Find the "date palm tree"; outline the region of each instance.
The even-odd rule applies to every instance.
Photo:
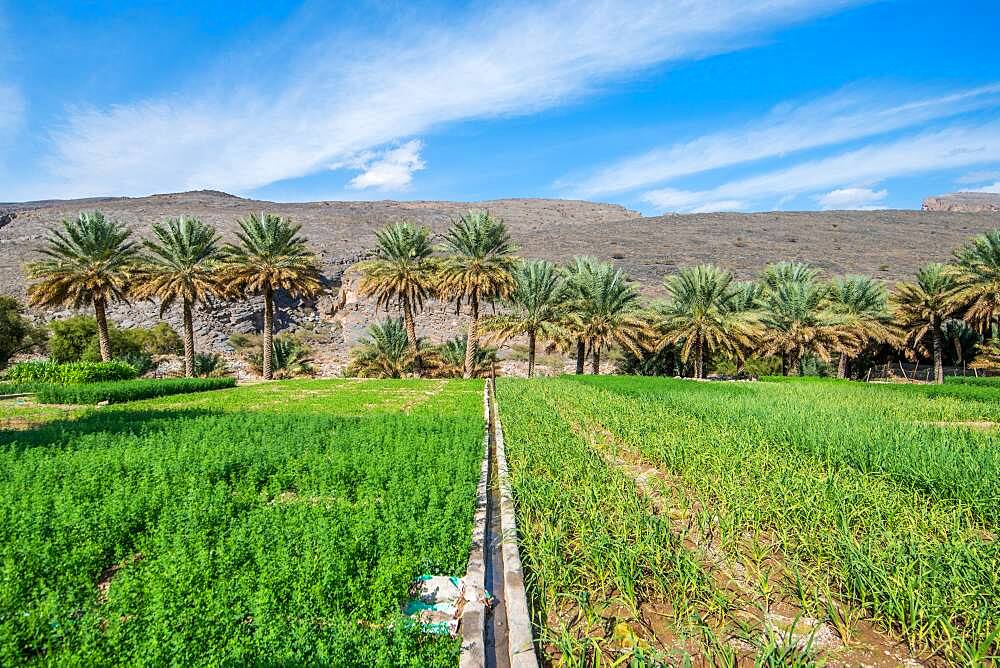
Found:
[[[411,372],[416,362],[403,318],[389,318],[380,322],[375,323],[368,327],[367,334],[355,348],[351,350],[347,373],[353,376],[376,378],[402,378]]]
[[[425,300],[433,294],[435,286],[435,267],[432,258],[433,248],[430,242],[430,228],[419,227],[407,222],[397,222],[376,232],[376,257],[358,264],[361,275],[358,292],[363,296],[375,298],[377,308],[388,308],[393,303],[398,304],[404,321],[411,352],[416,357],[418,349],[415,322],[415,312],[422,310]]]
[[[830,297],[831,307],[835,312],[848,317],[843,329],[857,346],[841,346],[838,367],[838,377],[842,379],[847,377],[848,365],[851,357],[861,352],[864,347],[872,343],[891,343],[897,341],[897,333],[894,328],[887,304],[888,295],[884,286],[873,278],[861,275],[856,275],[837,279],[831,284]]]
[[[208,303],[209,297],[220,292],[217,268],[221,255],[219,237],[215,229],[197,219],[182,217],[154,225],[152,229],[155,240],[143,241],[147,252],[142,258],[133,292],[138,297],[160,300],[160,317],[176,302],[181,301],[184,335],[184,373],[192,378],[195,374],[195,355],[193,311],[196,305]]]
[[[575,336],[576,356],[576,375],[583,374],[588,351],[581,329],[583,324],[580,316],[582,307],[589,299],[587,291],[592,284],[592,278],[602,264],[599,260],[590,256],[576,256],[564,269],[567,277],[565,296],[568,308],[564,321],[564,327]]]
[[[926,350],[925,341],[929,336],[934,363],[935,383],[943,384],[943,353],[944,343],[943,328],[945,320],[952,315],[957,307],[955,296],[958,288],[955,270],[941,263],[929,263],[920,268],[916,276],[916,282],[900,282],[890,296],[890,303],[895,318],[905,335],[904,342],[917,351]]]
[[[513,273],[518,261],[513,255],[517,250],[504,223],[483,211],[470,211],[453,224],[444,236],[443,250],[450,255],[443,261],[439,275],[439,287],[443,296],[455,300],[459,311],[464,301],[469,304],[471,318],[467,338],[464,376],[468,378],[473,376],[475,356],[478,345],[480,306],[485,302],[494,302],[511,294],[517,286]]]
[[[608,264],[599,264],[594,272],[581,275],[581,294],[585,296],[574,306],[577,331],[589,348],[592,361],[592,374],[599,374],[602,351],[614,345],[622,346],[638,356],[642,354],[643,344],[650,334],[647,322],[639,306],[639,295],[624,272]]]
[[[29,302],[32,306],[41,307],[60,305],[80,308],[87,304],[93,305],[97,325],[101,360],[110,361],[111,355],[106,309],[110,301],[127,301],[127,294],[137,255],[135,243],[129,240],[132,232],[118,221],[108,220],[99,210],[91,213],[81,213],[73,222],[61,221],[62,229],[53,230],[48,237],[46,247],[40,251],[45,259],[31,263],[26,267],[29,278],[37,280],[28,288]]]
[[[767,331],[762,341],[761,352],[766,355],[780,355],[784,374],[793,369],[802,376],[804,358],[814,356],[828,363],[835,352],[849,346],[857,346],[857,340],[844,329],[850,318],[833,310],[830,299],[830,287],[817,280],[818,271],[803,263],[782,262],[767,267],[762,274],[764,312],[762,321]]]
[[[1000,263],[1000,228],[977,236],[954,254],[957,260],[953,300],[957,311],[970,326],[978,329],[985,336],[997,337],[996,328],[1000,323]]]
[[[252,214],[237,221],[241,231],[237,233],[239,244],[227,244],[223,249],[223,260],[220,266],[220,278],[230,295],[263,295],[264,301],[263,377],[270,380],[273,376],[273,356],[275,293],[281,289],[294,298],[315,296],[321,292],[322,286],[319,266],[304,237],[299,235],[300,225],[294,225],[288,219],[261,212],[260,216]]]
[[[705,378],[705,355],[718,352],[743,361],[746,351],[750,350],[761,335],[763,330],[758,311],[747,306],[749,287],[734,281],[732,274],[713,265],[705,264],[682,269],[676,274],[666,277],[664,283],[668,296],[667,302],[658,308],[656,326],[663,334],[659,342],[659,348],[669,345],[678,346],[681,361],[693,360],[694,378]]]
[[[465,335],[460,335],[444,342],[435,348],[432,355],[429,359],[432,376],[442,378],[450,378],[459,377],[464,375],[467,346],[467,339]],[[479,378],[489,376],[498,360],[497,349],[486,346],[480,346],[474,356],[472,377]]]
[[[562,325],[566,309],[564,281],[553,262],[535,260],[522,263],[515,272],[516,287],[504,302],[508,312],[483,318],[480,324],[480,330],[491,343],[523,335],[528,337],[528,378],[532,377],[535,364],[537,338],[541,337],[548,340],[566,338],[566,330]]]

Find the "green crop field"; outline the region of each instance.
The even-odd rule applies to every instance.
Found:
[[[327,380],[281,382],[169,397],[96,409],[40,407],[24,401],[0,402],[0,665],[36,664],[107,665],[455,665],[459,642],[418,633],[398,613],[412,579],[420,573],[465,574],[483,438],[481,381],[371,381]]]
[[[527,381],[504,378],[497,384],[536,632],[547,655],[570,666],[628,657],[636,662],[679,661],[684,655],[724,663],[743,658],[765,665],[807,664],[819,660],[845,664],[895,665],[910,659],[976,664],[997,653],[1000,628],[1000,549],[997,539],[1000,493],[1000,385],[971,382],[934,387],[794,379],[755,383],[705,383],[668,379],[587,376]]]

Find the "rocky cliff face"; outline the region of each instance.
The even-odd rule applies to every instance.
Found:
[[[922,209],[926,211],[939,211],[977,213],[1000,213],[1000,193],[960,192],[950,194],[925,198],[923,202]]]

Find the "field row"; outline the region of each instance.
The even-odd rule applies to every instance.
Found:
[[[995,649],[1000,596],[995,518],[1000,500],[997,431],[981,427],[996,421],[1000,391],[989,387],[920,388],[831,382],[707,383],[658,379],[584,377],[525,382],[503,379],[498,389],[538,631],[551,656],[583,658],[597,655],[645,657],[693,655],[727,662],[741,655],[760,661],[810,661],[817,657],[844,663],[894,663],[910,658],[976,661]]]

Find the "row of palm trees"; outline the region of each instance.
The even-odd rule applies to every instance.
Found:
[[[471,211],[459,217],[434,245],[430,228],[398,222],[377,231],[373,258],[359,263],[359,292],[384,309],[398,308],[405,335],[408,373],[439,371],[460,348],[464,354],[463,373],[468,378],[482,371],[481,345],[494,345],[522,336],[528,341],[528,374],[533,376],[538,346],[575,352],[578,374],[589,357],[593,373],[599,373],[602,356],[615,347],[642,357],[670,347],[696,378],[704,377],[709,361],[727,357],[740,368],[752,356],[780,358],[784,372],[801,372],[805,359],[838,360],[838,376],[847,376],[851,360],[876,346],[889,344],[915,354],[932,354],[939,383],[943,375],[944,328],[957,318],[994,341],[1000,308],[1000,230],[980,235],[956,252],[953,264],[930,263],[919,270],[915,282],[900,283],[891,292],[869,276],[851,276],[823,282],[817,269],[800,261],[770,264],[755,281],[737,281],[731,272],[709,264],[684,268],[664,279],[666,300],[645,303],[624,271],[591,257],[578,257],[563,267],[543,260],[520,260],[505,224],[485,211]],[[98,212],[81,214],[50,234],[41,260],[28,265],[31,305],[94,307],[103,359],[111,358],[106,313],[108,303],[133,298],[158,300],[162,314],[179,302],[184,324],[185,373],[194,374],[193,310],[216,299],[242,299],[255,294],[264,298],[263,377],[272,378],[275,293],[280,290],[294,297],[313,297],[323,289],[319,264],[298,227],[285,218],[263,213],[239,219],[235,243],[223,243],[214,227],[192,218],[173,219],[153,226],[151,239],[135,241],[130,230]],[[435,353],[417,336],[416,319],[430,299],[451,301],[471,317],[466,337]],[[401,334],[385,322],[380,340]],[[500,304],[500,310],[482,317],[483,306]]]
[[[359,265],[361,294],[372,296],[380,307],[400,306],[415,370],[419,373],[419,341],[414,320],[428,298],[451,299],[471,307],[465,376],[475,373],[471,359],[480,342],[496,344],[521,336],[527,339],[529,376],[533,375],[538,344],[565,351],[576,350],[577,373],[582,373],[587,357],[598,374],[603,353],[616,346],[640,357],[671,347],[696,378],[704,378],[709,360],[728,357],[740,370],[750,356],[779,358],[784,372],[802,373],[805,359],[838,360],[838,376],[847,377],[852,360],[875,347],[888,345],[912,355],[932,355],[937,383],[943,381],[943,334],[946,324],[957,322],[995,340],[981,347],[984,361],[995,346],[997,320],[1000,315],[1000,229],[979,236],[955,253],[954,264],[929,263],[918,271],[915,281],[899,283],[891,292],[870,276],[855,275],[824,282],[818,269],[802,262],[780,262],[767,266],[756,281],[737,281],[731,272],[709,264],[684,268],[664,279],[665,301],[644,302],[624,272],[594,258],[579,257],[563,267],[543,260],[518,260],[503,223],[484,212],[469,212],[447,231],[440,249],[450,255],[435,257],[429,229],[400,221],[378,232],[376,257]],[[481,304],[500,302],[500,313],[479,318]]]
[[[213,299],[242,299],[259,294],[264,300],[263,378],[273,377],[273,342],[275,295],[279,289],[294,297],[317,295],[322,287],[319,264],[299,231],[301,227],[284,218],[268,214],[252,214],[238,220],[237,242],[223,244],[217,230],[195,218],[171,219],[153,226],[153,238],[136,241],[128,228],[96,211],[82,214],[74,221],[62,221],[59,229],[53,230],[41,252],[45,259],[27,264],[28,277],[35,281],[29,288],[29,304],[40,307],[54,306],[93,307],[97,323],[101,357],[107,362],[111,356],[106,309],[114,301],[128,303],[130,298],[158,300],[161,316],[178,302],[182,307],[185,375],[193,376],[195,363],[193,312],[196,307],[209,304]]]

